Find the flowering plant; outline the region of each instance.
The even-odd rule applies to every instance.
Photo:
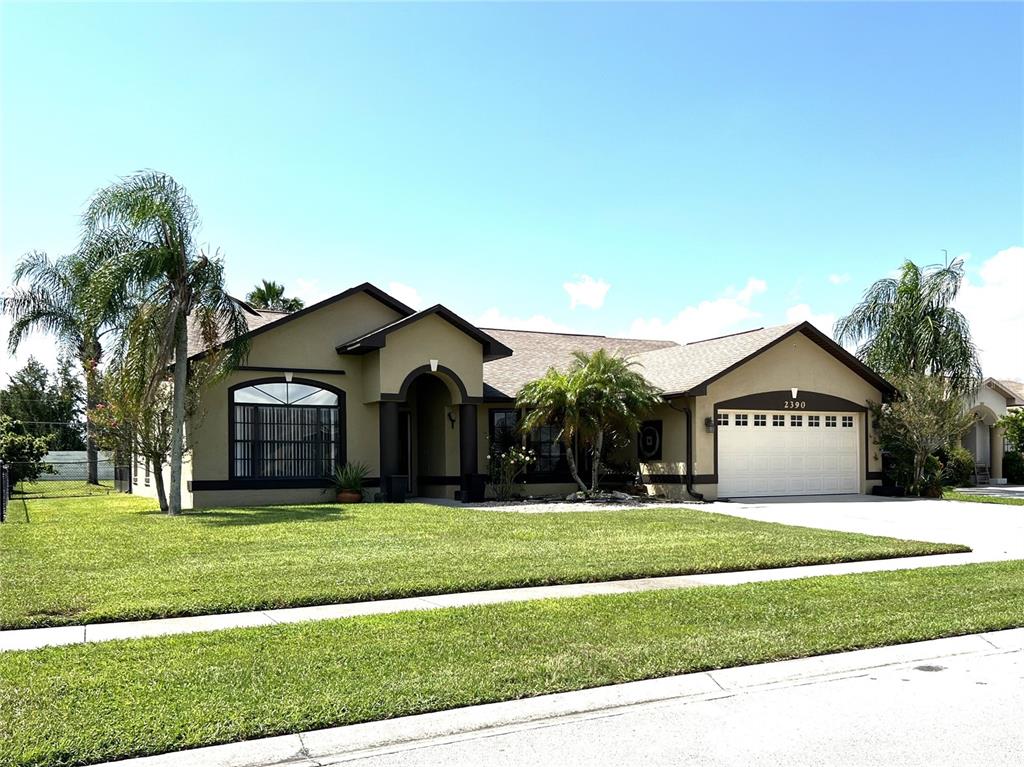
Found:
[[[488,458],[490,485],[496,499],[502,501],[511,499],[516,481],[529,465],[535,461],[534,451],[518,445],[512,445],[502,448],[492,445]]]

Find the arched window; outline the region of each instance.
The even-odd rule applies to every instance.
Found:
[[[273,379],[245,383],[231,389],[231,421],[230,428],[232,477],[240,479],[317,479],[331,475],[337,465],[344,462],[342,435],[344,411],[344,393],[316,382]]]

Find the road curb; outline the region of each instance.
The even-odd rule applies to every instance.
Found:
[[[622,709],[679,700],[706,700],[769,688],[804,684],[869,672],[874,669],[956,656],[1001,654],[1024,651],[1024,628],[931,640],[646,680],[391,719],[106,763],[120,767],[266,767],[271,764],[292,767],[315,767],[371,755],[515,730],[541,726],[569,719],[613,715]]]

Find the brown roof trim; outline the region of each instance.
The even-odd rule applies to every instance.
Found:
[[[1018,397],[1015,392],[1007,387],[998,379],[991,377],[984,379],[983,383],[998,391],[1003,396],[1007,399],[1007,405],[1012,406],[1018,401]]]
[[[270,330],[281,326],[296,319],[359,293],[364,293],[404,316],[408,316],[416,313],[413,309],[369,282],[365,282],[335,295],[316,303],[295,312],[282,314],[280,318],[243,334],[241,338],[251,338]],[[212,348],[192,355],[189,359],[202,359],[214,349],[222,348],[228,342],[223,342]],[[247,307],[251,310],[250,305],[246,304],[243,309]]]
[[[845,365],[851,370],[880,390],[885,398],[895,395],[896,388],[864,363],[809,322],[804,321],[747,356],[686,391],[680,392],[667,392],[662,395],[666,398],[676,396],[698,396],[706,394],[708,385],[721,378],[796,333],[802,333]]]
[[[337,354],[363,354],[385,347],[388,334],[435,314],[478,342],[483,346],[483,357],[485,362],[511,356],[514,351],[442,305],[438,304],[426,309],[412,314],[363,336],[338,345],[336,347]]]

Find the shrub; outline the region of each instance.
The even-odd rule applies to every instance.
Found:
[[[490,482],[491,487],[496,499],[500,501],[506,501],[512,498],[516,480],[535,459],[533,451],[517,445],[513,445],[503,448],[493,445],[487,457]]]
[[[0,461],[9,464],[9,480],[11,489],[19,482],[24,480],[33,481],[46,472],[52,473],[52,467],[42,461],[48,451],[48,437],[36,437],[26,434],[21,421],[13,420],[9,416],[0,414]]]
[[[1024,453],[1016,451],[1005,454],[1003,461],[1003,473],[1009,483],[1016,484],[1024,484]]]
[[[942,497],[943,477],[943,465],[937,456],[933,455],[928,455],[924,462],[923,475],[923,479],[920,488],[920,493],[921,497],[938,498]]]
[[[966,485],[974,475],[975,463],[973,455],[966,449],[960,446],[956,446],[940,452],[939,458],[943,464],[943,484],[959,487]]]

